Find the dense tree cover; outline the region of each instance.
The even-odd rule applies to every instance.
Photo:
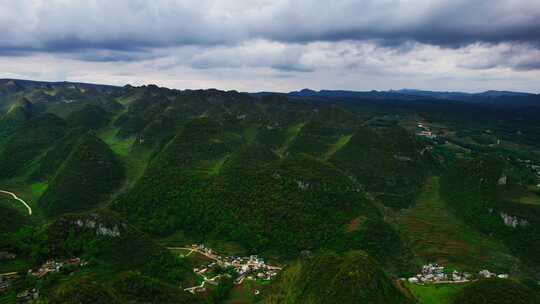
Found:
[[[81,127],[89,129],[97,129],[101,127],[107,123],[109,119],[109,114],[102,108],[98,106],[94,105],[85,105],[83,108],[72,113],[66,118],[66,122],[72,127]]]
[[[74,129],[70,129],[64,137],[54,142],[51,146],[38,160],[35,166],[29,176],[29,181],[33,182],[36,181],[47,181],[53,178],[58,170],[69,156],[73,149],[77,144],[80,138],[86,134],[87,130],[80,128],[76,128]]]
[[[536,304],[540,303],[540,293],[536,290],[534,290],[517,281],[512,280],[490,279],[486,279],[471,283],[465,287],[459,295],[454,299],[452,303],[457,304]]]
[[[36,266],[51,258],[59,260],[80,256],[87,264],[74,273],[65,272],[50,274],[38,281],[29,276],[17,284],[20,289],[36,287],[40,289],[40,303],[199,303],[199,300],[190,294],[183,291],[183,286],[192,286],[195,282],[190,266],[183,260],[173,255],[168,251],[128,224],[119,216],[109,211],[101,210],[96,212],[74,215],[61,216],[49,224],[38,226],[32,226],[19,230],[13,241],[14,250],[19,256],[29,258],[32,265]]]
[[[418,265],[416,264],[414,255],[407,243],[395,228],[380,218],[372,217],[367,218],[363,217],[359,217],[348,224],[343,235],[337,238],[334,246],[335,250],[363,250],[376,259],[386,272],[395,276],[406,277],[414,273],[418,269]]]
[[[423,156],[421,144],[413,137],[403,129],[398,127],[391,127],[378,132],[366,127],[360,127],[345,146],[334,154],[329,161],[350,174],[370,192],[379,197],[382,202],[390,207],[401,208],[408,207],[425,178],[429,170],[430,160],[427,155]]]
[[[265,167],[255,165],[242,158],[242,163],[230,164],[214,186],[214,195],[216,203],[216,214],[228,215],[228,219],[217,227],[221,233],[237,233],[235,239],[245,239],[248,246],[260,249],[273,248],[277,251],[295,253],[305,249],[310,250],[329,245],[339,235],[343,232],[343,227],[355,217],[361,215],[377,216],[376,212],[357,185],[335,167],[306,155],[299,155],[279,160]]]
[[[8,205],[7,201],[8,199],[3,193],[0,197],[0,233],[7,232],[15,232],[26,224],[31,223],[27,216],[20,211]]]
[[[230,147],[237,142],[227,141],[228,136],[221,129],[219,124],[203,119],[199,119],[188,123],[163,149],[151,162],[144,175],[131,191],[119,197],[113,208],[120,211],[135,224],[145,230],[154,234],[160,234],[169,233],[183,226],[199,225],[198,213],[190,213],[200,208],[196,203],[201,200],[201,193],[205,191],[210,182],[208,172],[211,168],[213,163],[225,156]]]
[[[49,297],[49,303],[75,304],[117,304],[122,303],[118,298],[118,296],[115,291],[102,285],[97,282],[90,279],[82,277],[82,278],[73,279],[66,282],[61,283],[57,286],[54,289]]]
[[[184,260],[177,259],[139,231],[147,232],[153,237],[162,237],[181,230],[194,239],[216,239],[238,242],[251,252],[285,258],[297,257],[299,253],[329,249],[339,253],[318,255],[312,259],[293,264],[281,275],[269,302],[351,302],[398,303],[407,301],[373,263],[375,259],[388,274],[403,276],[415,270],[414,259],[401,233],[387,221],[396,211],[409,206],[431,168],[431,152],[410,133],[397,126],[401,115],[426,107],[421,116],[443,121],[447,112],[462,123],[468,114],[453,110],[444,102],[434,105],[429,102],[397,104],[387,100],[358,102],[290,99],[284,94],[262,94],[256,98],[247,94],[214,90],[172,90],[152,86],[103,89],[69,84],[26,87],[16,82],[7,87],[0,83],[0,107],[5,113],[0,120],[0,178],[8,178],[6,185],[40,181],[50,184],[35,209],[48,208],[51,223],[43,226],[17,225],[25,220],[10,210],[0,210],[5,218],[0,227],[11,232],[0,236],[0,248],[7,248],[35,265],[50,257],[65,258],[81,256],[90,261],[90,270],[61,281],[52,276],[40,288],[53,303],[63,301],[123,303],[152,302],[195,302],[177,285],[192,284],[193,276]],[[537,206],[515,204],[501,199],[506,187],[496,185],[503,172],[514,186],[535,181],[531,175],[493,159],[481,158],[470,161],[456,161],[442,179],[444,195],[453,210],[469,223],[491,236],[502,239],[523,262],[538,263],[540,218]],[[462,134],[486,145],[503,133],[506,139],[519,129],[526,133],[522,141],[534,145],[536,117],[530,113],[520,113],[525,120],[513,121],[510,127],[493,128],[494,136],[477,135],[479,128]],[[104,211],[74,215],[60,215],[94,208],[118,189],[124,174],[123,163],[131,185],[110,204],[120,215]],[[116,154],[86,129],[94,129],[99,134],[115,134],[114,140],[130,146],[126,153]],[[207,296],[210,301],[219,302],[226,297],[232,285],[229,279]],[[526,220],[529,225],[513,228],[503,225],[501,212]],[[444,171],[457,155],[446,150],[441,141],[433,150],[451,161],[437,169]],[[460,140],[459,145],[472,148],[474,155],[492,150]],[[367,252],[373,259],[361,254],[342,254],[357,249]],[[497,111],[486,116],[503,118],[511,115]],[[97,290],[95,295],[86,294],[91,289]]]
[[[192,304],[201,303],[202,301],[193,295],[184,291],[176,286],[151,277],[145,276],[133,271],[121,272],[112,282],[112,287],[117,295],[127,302],[135,304],[140,303],[170,304],[174,303],[183,304],[181,303]]]
[[[165,91],[159,88],[150,88],[132,102],[123,116],[116,121],[125,135],[139,132],[142,142],[150,141],[153,147],[157,137],[162,142],[143,176],[131,190],[118,197],[112,206],[140,228],[154,235],[167,235],[179,229],[198,235],[212,235],[241,242],[249,249],[272,250],[285,254],[297,253],[301,250],[335,246],[343,233],[343,226],[361,214],[378,215],[371,203],[365,199],[362,187],[377,191],[378,197],[386,193],[377,174],[386,163],[386,183],[394,185],[384,202],[393,206],[405,206],[414,195],[416,188],[425,176],[428,166],[422,164],[421,146],[402,129],[374,131],[370,129],[358,128],[359,122],[356,116],[340,107],[329,106],[316,109],[311,105],[299,102],[291,102],[275,96],[251,101],[244,95],[232,92],[198,91],[178,93]],[[354,171],[358,149],[366,149],[365,163],[374,163]],[[201,117],[177,123],[188,114],[200,113]],[[327,157],[343,150],[349,151],[326,162]],[[199,103],[188,111],[185,107],[195,101]],[[354,143],[346,143],[351,134],[355,134]]]
[[[4,115],[0,117],[0,142],[2,142],[14,132],[17,128],[23,124],[32,117],[34,113],[33,109],[33,105],[27,98],[22,98],[12,105],[8,112]]]
[[[505,165],[503,161],[494,156],[482,156],[476,159],[470,160],[461,159],[456,162],[441,179],[441,193],[449,200],[450,206],[456,210],[472,222],[474,220],[477,226],[484,231],[488,231],[502,223],[497,213],[489,212],[489,208],[494,208],[500,189],[497,184],[498,179],[503,175]]]
[[[187,126],[183,133],[169,143],[164,150],[152,163],[145,176],[132,191],[117,200],[113,207],[135,222],[140,228],[153,233],[169,232],[179,228],[199,234],[211,234],[241,242],[250,249],[273,249],[282,253],[298,252],[304,249],[313,249],[330,242],[342,231],[342,227],[357,215],[376,212],[356,184],[333,166],[306,155],[300,155],[280,159],[271,151],[263,145],[248,146],[237,151],[227,158],[218,170],[200,171],[213,159],[223,159],[228,150],[225,142],[215,140],[199,142],[205,137],[200,131],[194,136]],[[190,145],[191,149],[183,149],[179,141]]]
[[[4,178],[13,177],[18,174],[43,152],[53,143],[58,139],[63,137],[67,130],[66,126],[63,120],[51,114],[47,114],[30,119],[14,132],[0,149],[0,178]]]
[[[15,241],[14,234],[21,229],[31,223],[27,216],[18,210],[14,209],[5,202],[6,198],[0,196],[0,251],[13,251],[16,249],[15,245]]]
[[[321,253],[311,258],[290,266],[280,273],[263,303],[368,303],[413,303],[397,289],[375,261],[365,253],[360,251],[355,251],[340,255],[333,253]]]
[[[190,293],[185,292],[181,288],[158,279],[142,275],[137,272],[127,271],[125,272],[101,274],[97,272],[73,273],[75,274],[67,278],[57,274],[49,274],[44,280],[47,282],[40,282],[41,288],[39,303],[105,303],[132,304],[143,303],[147,304],[176,303],[180,304],[185,303],[193,304],[200,303],[219,303],[219,301],[204,301]]]
[[[15,246],[21,254],[30,258],[36,264],[43,262],[51,257],[60,258],[70,258],[77,256],[91,262],[91,266],[98,266],[115,271],[123,271],[132,270],[141,272],[142,274],[178,284],[191,278],[191,270],[185,262],[172,255],[169,251],[159,245],[142,233],[128,224],[118,215],[106,210],[102,210],[94,212],[74,215],[60,216],[50,224],[25,228],[17,233]]]
[[[50,182],[47,190],[39,200],[39,204],[51,215],[88,209],[95,206],[104,199],[115,189],[120,185],[124,174],[122,166],[108,146],[92,134],[87,134],[78,140],[67,158],[62,164],[54,177]]]
[[[337,141],[343,136],[349,135],[354,133],[356,128],[359,124],[358,118],[351,113],[340,107],[331,106],[320,109],[301,129],[291,144],[288,150],[289,153],[307,153],[316,157],[324,158],[326,154]]]
[[[533,263],[537,270],[540,263],[540,207],[535,205],[526,205],[507,201],[500,195],[508,185],[500,185],[498,181],[508,170],[508,164],[503,160],[495,156],[483,155],[474,159],[468,160],[458,160],[441,179],[441,192],[455,212],[466,220],[469,224],[486,233],[494,236],[504,241],[515,255],[526,262]],[[527,224],[514,227],[506,225],[503,220],[503,213],[526,221]]]

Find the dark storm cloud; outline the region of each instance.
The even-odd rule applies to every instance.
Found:
[[[151,82],[178,88],[218,87],[227,89],[288,91],[304,87],[354,89],[366,90],[411,87],[430,89],[479,91],[486,89],[506,89],[536,91],[540,68],[540,0],[239,0],[0,0],[0,77],[111,83],[122,85],[126,83],[141,84]]]
[[[394,0],[336,0],[331,2],[314,0],[237,1],[227,0],[173,1],[165,0],[143,1],[139,0],[97,1],[25,1],[0,0],[0,24],[5,31],[0,39],[0,50],[14,52],[19,51],[70,52],[83,49],[104,49],[120,51],[187,45],[233,45],[257,38],[288,43],[307,43],[315,41],[370,40],[385,46],[397,46],[410,41],[446,47],[459,47],[475,43],[519,42],[537,45],[540,40],[540,0],[474,0],[431,1],[415,0],[402,1]],[[129,59],[125,56],[119,60]]]

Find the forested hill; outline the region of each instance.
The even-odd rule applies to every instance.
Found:
[[[43,279],[22,280],[16,291],[40,288],[40,294],[54,303],[76,298],[77,285],[88,299],[98,302],[91,294],[106,302],[132,303],[162,301],[186,303],[201,301],[217,302],[250,295],[248,303],[260,301],[279,303],[309,298],[327,302],[334,296],[348,303],[363,301],[408,303],[437,291],[407,285],[396,279],[417,273],[423,264],[434,262],[475,273],[485,268],[511,274],[516,281],[531,282],[540,270],[537,255],[540,242],[537,236],[540,174],[540,127],[535,103],[520,108],[511,103],[485,103],[483,97],[520,101],[537,95],[492,92],[472,97],[476,102],[401,92],[336,93],[304,91],[290,94],[254,94],[216,90],[174,90],[151,85],[138,87],[0,80],[0,190],[14,192],[34,210],[30,217],[19,201],[1,196],[0,205],[5,230],[0,231],[0,252],[14,252],[18,257],[2,270],[24,273],[50,259],[84,258],[89,270]],[[200,256],[180,257],[178,250],[194,243],[212,244],[225,255],[258,255],[287,268],[271,285],[257,281],[236,287],[228,279],[194,297],[178,287],[202,284],[191,270],[200,268]],[[235,274],[224,268],[214,275]],[[265,289],[254,301],[254,290]],[[131,285],[146,292],[131,293]]]

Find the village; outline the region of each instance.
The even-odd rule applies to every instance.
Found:
[[[87,262],[81,262],[81,258],[74,258],[62,261],[57,261],[53,259],[49,260],[36,270],[28,270],[29,274],[37,278],[41,278],[50,273],[60,272],[64,267],[70,267],[85,266]]]
[[[432,132],[430,128],[423,123],[419,123],[421,122],[417,123],[417,128],[418,132],[416,134],[419,136],[424,137],[429,139],[433,139],[437,138],[437,135]]]
[[[491,278],[508,279],[508,274],[499,274],[493,273],[488,270],[482,270],[475,274],[468,273],[455,270],[451,272],[445,271],[445,267],[434,263],[430,263],[422,267],[422,271],[416,275],[408,278],[409,279],[402,278],[401,280],[414,284],[456,284],[468,282],[483,278]]]
[[[443,137],[439,137],[425,122],[417,121],[416,124],[416,130],[415,134],[420,137],[428,139],[432,141],[438,141],[442,143],[447,142]],[[536,163],[536,162],[530,159],[522,159],[518,158],[514,160],[518,164],[525,167],[532,172],[535,176],[537,180],[536,186],[537,190],[540,190],[540,163]],[[501,140],[497,138],[496,143],[488,145],[491,147],[501,144]],[[485,133],[492,134],[492,130],[487,130]],[[511,159],[507,157],[506,160],[511,162]]]
[[[255,280],[269,281],[278,274],[281,269],[280,267],[270,265],[265,263],[263,259],[255,255],[247,257],[227,256],[223,257],[219,255],[211,249],[201,244],[194,244],[190,247],[174,248],[169,249],[182,249],[189,252],[183,256],[188,256],[194,253],[200,254],[213,261],[202,267],[195,268],[192,270],[204,280],[200,285],[183,289],[189,292],[194,293],[202,292],[206,291],[206,285],[219,285],[219,279],[223,276],[232,276],[227,270],[231,270],[236,277],[234,281],[236,285],[242,284],[244,280],[257,281]],[[209,279],[210,274],[216,274]],[[258,294],[258,290],[255,290],[255,294]],[[222,270],[225,270],[224,274]]]
[[[59,261],[52,259],[47,261],[38,268],[36,269],[29,269],[27,274],[38,279],[45,277],[48,273],[56,273],[62,271],[73,271],[80,267],[84,267],[87,263],[78,258],[71,258],[63,261]],[[7,291],[8,289],[19,276],[19,273],[15,272],[0,274],[0,293]],[[21,291],[17,295],[17,299],[18,303],[23,303],[39,299],[39,290],[35,288]]]
[[[539,181],[540,182],[540,164],[536,164],[532,161],[528,159],[525,160],[517,158],[517,162],[523,165],[530,170],[535,173],[536,176]],[[537,185],[538,188],[540,188],[540,184],[539,182]]]

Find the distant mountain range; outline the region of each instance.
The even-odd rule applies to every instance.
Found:
[[[407,89],[383,91],[358,91],[336,90],[326,90],[316,91],[308,89],[302,89],[304,90],[291,92],[286,95],[292,97],[315,98],[364,98],[387,99],[423,99],[421,98],[465,101],[506,98],[540,98],[539,94],[526,93],[522,92],[500,91],[491,90],[479,93],[451,92],[425,91],[426,90]]]
[[[51,89],[58,88],[70,88],[68,87],[83,89],[94,89],[100,91],[111,91],[119,86],[86,83],[76,82],[69,82],[63,81],[59,82],[37,81],[30,80],[12,79],[0,79],[0,87],[8,88],[12,91],[16,91],[20,90],[38,88],[47,88]]]
[[[520,104],[540,104],[540,94],[520,92],[491,90],[479,93],[453,92],[431,91],[426,90],[408,89],[381,91],[374,90],[368,91],[336,90],[323,90],[317,91],[305,88],[299,91],[293,91],[288,93],[262,92],[248,93],[253,96],[260,97],[275,94],[282,95],[286,95],[291,98],[297,98],[317,100],[334,99],[345,99],[349,100],[354,99],[389,100],[436,100],[459,101],[490,103],[514,102]],[[33,88],[77,88],[85,90],[92,89],[103,92],[109,92],[119,88],[119,86],[76,82],[52,82],[14,79],[0,79],[0,85],[3,89],[18,90]]]

